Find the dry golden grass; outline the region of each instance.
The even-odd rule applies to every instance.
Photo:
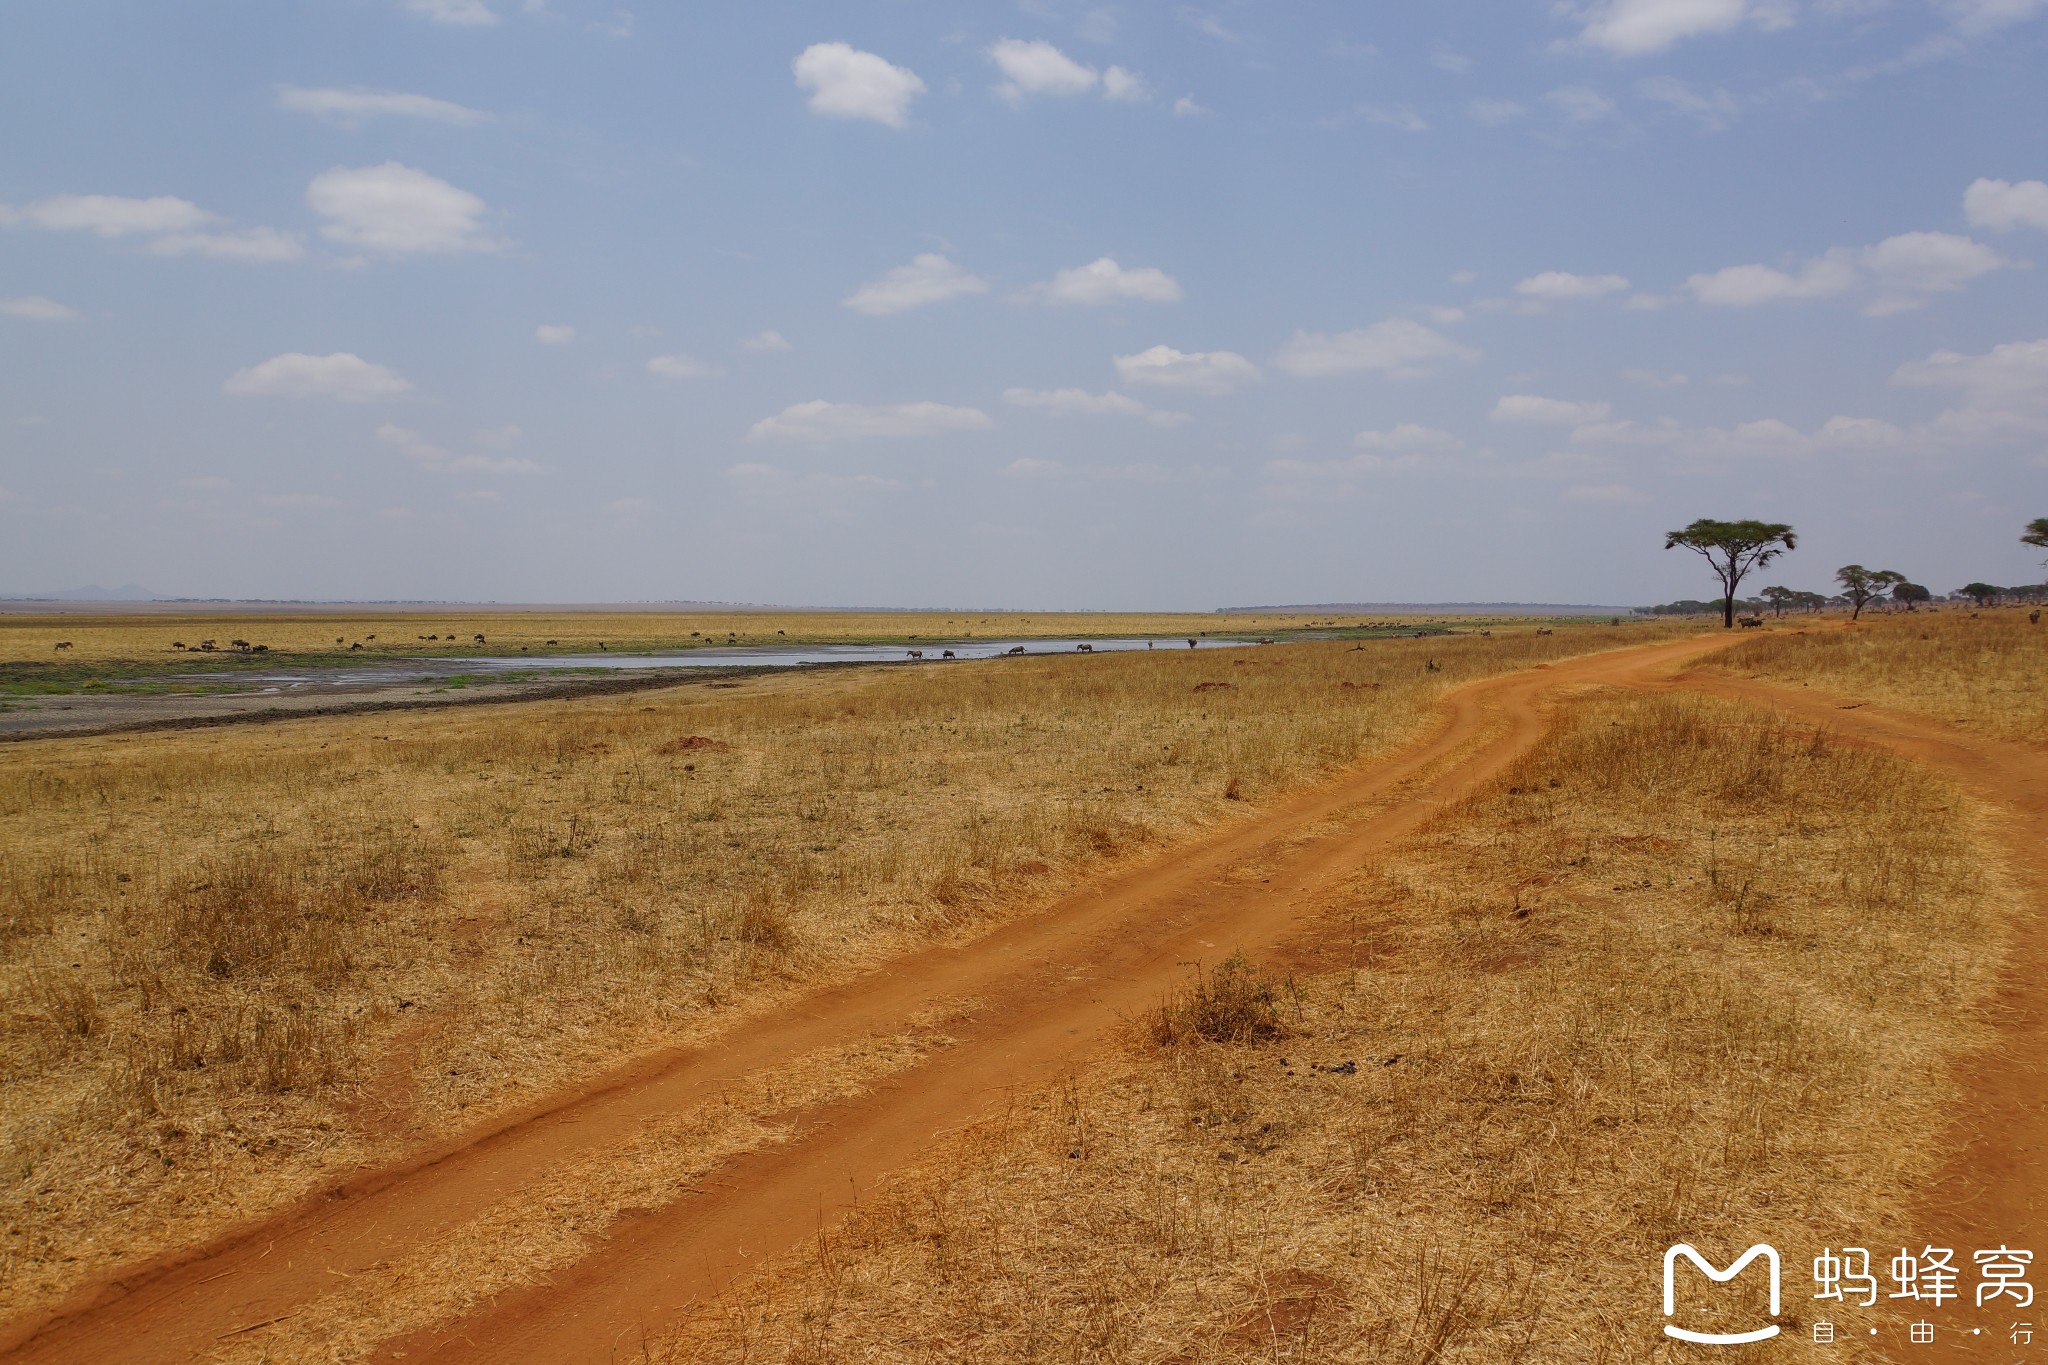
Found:
[[[331,654],[363,641],[361,658],[460,655],[478,652],[473,636],[483,634],[489,654],[594,652],[601,641],[612,651],[788,643],[1129,636],[1243,635],[1327,625],[1357,626],[1377,623],[1367,618],[1296,615],[963,612],[893,613],[747,611],[680,613],[645,611],[383,611],[369,608],[319,612],[229,613],[164,609],[134,613],[0,614],[0,663],[58,663],[85,664],[139,660],[183,662],[175,641],[194,649],[211,639],[224,654],[237,639],[268,646],[273,655]],[[1400,625],[1421,625],[1426,618],[1397,618]]]
[[[1756,710],[1685,696],[1590,698],[1519,768],[1358,880],[1321,946],[1349,966],[1258,991],[1235,965],[1133,1026],[1130,1046],[952,1143],[840,1230],[667,1342],[672,1361],[822,1362],[1627,1362],[1668,1358],[1655,1333],[1662,1248],[1681,1237],[1730,1251],[1767,1239],[1786,1254],[1788,1331],[1769,1358],[1868,1360],[1862,1346],[1811,1346],[1798,1271],[1821,1246],[1891,1235],[1915,1188],[1940,1162],[1949,1059],[1986,1036],[1983,1010],[2017,894],[1978,854],[1979,813],[1923,771],[1877,752],[1837,747]],[[1260,1042],[1202,1040],[1252,1033],[1227,1021],[1262,1018],[1261,998],[1291,1035]],[[1218,1013],[1220,1027],[1162,1026]]]
[[[1052,897],[1079,877],[1405,739],[1446,685],[1661,632],[1586,626],[1470,638],[1007,660],[956,667],[768,677],[612,699],[291,722],[267,727],[40,742],[0,749],[0,1312],[20,1312],[104,1270],[278,1206],[354,1164],[383,1159],[650,1048],[708,1036],[803,984],[847,976],[936,935],[965,934]],[[579,1217],[599,1224],[615,1208],[597,1195]]]
[[[2027,608],[1990,608],[1980,612],[1951,607],[1937,611],[1868,615],[1852,626],[1835,630],[1819,625],[1802,631],[1782,626],[1711,660],[1708,666],[1785,683],[1800,684],[1964,723],[1977,732],[2007,739],[2048,741],[2048,622],[2034,623]]]

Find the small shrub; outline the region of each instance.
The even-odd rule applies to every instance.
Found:
[[[1282,986],[1254,969],[1241,954],[1234,954],[1155,1009],[1148,1021],[1150,1037],[1160,1047],[1204,1041],[1219,1043],[1265,1043],[1290,1035],[1277,1010]]]

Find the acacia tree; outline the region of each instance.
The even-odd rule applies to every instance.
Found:
[[[1791,525],[1750,520],[1726,521],[1699,518],[1682,530],[1668,532],[1664,548],[1685,547],[1706,559],[1722,583],[1724,628],[1733,628],[1735,596],[1741,582],[1751,571],[1768,564],[1784,552],[1796,548],[1796,535]]]
[[[1931,592],[1924,586],[1905,581],[1902,581],[1892,588],[1890,596],[1894,602],[1905,604],[1909,611],[1917,609],[1918,605],[1930,602],[1932,598]]]
[[[1761,590],[1760,597],[1771,605],[1775,616],[1781,616],[1786,608],[1796,602],[1799,595],[1793,590],[1780,586],[1770,586]]]
[[[1903,575],[1887,570],[1869,570],[1860,565],[1852,564],[1837,570],[1836,579],[1843,589],[1843,594],[1853,607],[1852,622],[1860,617],[1860,612],[1870,602],[1882,597],[1896,586],[1905,582]]]
[[[2030,521],[2020,539],[2024,543],[2037,548],[2048,549],[2048,516]],[[2044,564],[2048,564],[2048,560],[2044,560]]]
[[[1964,595],[1969,597],[1981,608],[2003,594],[2004,590],[1997,586],[1979,581],[1964,585],[1959,591]]]

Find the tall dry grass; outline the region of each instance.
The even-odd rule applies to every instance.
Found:
[[[1939,611],[1901,612],[1869,616],[1846,628],[1777,629],[1710,660],[1708,665],[1747,676],[1812,687],[1932,715],[1999,738],[2048,741],[2048,622],[2035,623],[2026,608],[1994,608],[1977,611],[1951,607]]]
[[[963,935],[1046,900],[1111,859],[1137,855],[1408,737],[1445,686],[1644,635],[1588,626],[1473,638],[1071,657],[761,678],[601,700],[315,720],[262,727],[39,742],[0,750],[0,1312],[45,1302],[88,1276],[287,1202],[324,1178],[577,1081],[638,1051],[707,1036],[794,989],[855,973],[936,935]]]
[[[1668,696],[1595,698],[1503,780],[1360,878],[1324,926],[1319,952],[1342,965],[1283,984],[1232,965],[1134,1025],[1130,1046],[951,1143],[853,1220],[666,1342],[672,1361],[823,1362],[1632,1362],[1680,1358],[1659,1335],[1660,1253],[1678,1238],[1724,1253],[1769,1240],[1785,1254],[1787,1337],[1770,1343],[1771,1359],[1875,1360],[1865,1345],[1812,1346],[1801,1271],[1821,1247],[1905,1240],[1904,1208],[1935,1166],[1952,1086],[1945,1063],[1986,1036],[1983,1012],[2016,896],[1979,850],[1979,814],[1928,774],[1880,753],[1844,748],[1750,708]]]

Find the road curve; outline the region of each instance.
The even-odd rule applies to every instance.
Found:
[[[794,1113],[790,1140],[733,1160],[704,1182],[703,1192],[612,1227],[606,1241],[540,1286],[506,1291],[459,1321],[384,1344],[385,1356],[441,1361],[602,1361],[725,1286],[748,1264],[792,1246],[847,1209],[862,1190],[913,1160],[941,1134],[986,1112],[1008,1091],[1044,1080],[1187,977],[1188,965],[1241,947],[1255,954],[1278,945],[1316,913],[1322,894],[1370,856],[1411,833],[1442,805],[1475,791],[1536,745],[1559,694],[1592,685],[1667,685],[1674,671],[1729,642],[1718,634],[1598,653],[1466,685],[1445,695],[1433,726],[1420,739],[1240,824],[1218,830],[962,945],[927,949],[738,1025],[714,1044],[657,1055],[481,1131],[320,1192],[291,1209],[181,1254],[118,1273],[51,1310],[0,1326],[0,1357],[8,1361],[183,1361],[208,1355],[222,1339],[289,1319],[352,1275],[452,1231],[550,1169],[626,1144],[653,1120],[817,1049],[903,1028],[927,1009],[972,997],[978,1008],[949,1031],[958,1041],[864,1095]]]

